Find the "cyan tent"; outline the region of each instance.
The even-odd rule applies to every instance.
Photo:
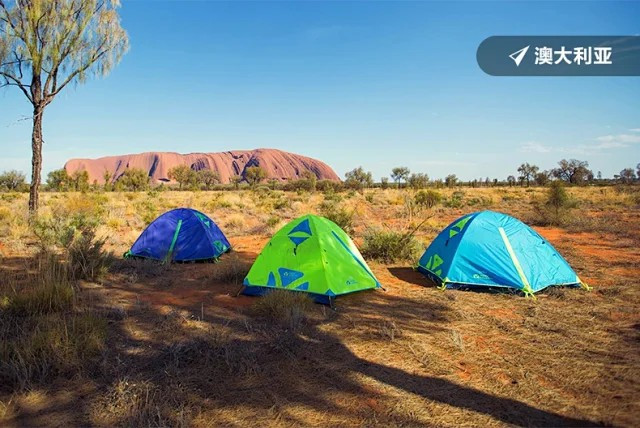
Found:
[[[501,213],[490,211],[483,211],[466,215],[454,221],[439,234],[420,258],[417,269],[425,274],[445,288],[476,287],[504,287],[518,289],[529,295],[552,285],[581,286],[587,287],[580,279],[562,256],[556,251],[554,247],[534,230],[519,220]]]

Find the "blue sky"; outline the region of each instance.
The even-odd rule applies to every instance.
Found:
[[[395,166],[408,166],[413,172],[426,172],[434,179],[455,172],[460,178],[507,177],[525,160],[551,169],[561,157],[588,160],[592,169],[609,176],[640,161],[640,77],[490,77],[478,68],[475,57],[478,44],[490,35],[624,35],[640,33],[640,2],[282,2],[126,1],[120,11],[132,48],[111,75],[66,90],[46,109],[44,122],[44,170],[60,168],[69,157],[91,157],[148,151],[207,152],[265,147],[282,149],[318,158],[332,166],[341,175],[360,164],[378,179]],[[28,101],[14,88],[0,89],[0,169],[30,170],[30,130]]]

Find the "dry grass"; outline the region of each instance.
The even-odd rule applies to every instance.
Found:
[[[401,234],[427,220],[414,236],[424,247],[440,230],[460,215],[488,207],[528,221],[536,216],[535,205],[545,200],[545,189],[508,188],[439,189],[443,200],[424,210],[416,202],[416,192],[391,189],[356,192],[296,193],[265,190],[230,192],[159,192],[94,195],[43,194],[43,219],[51,219],[55,209],[64,209],[63,219],[97,220],[99,236],[108,237],[105,248],[119,254],[126,252],[152,213],[189,205],[210,215],[227,233],[235,250],[213,264],[162,265],[151,261],[118,260],[98,283],[90,279],[77,284],[66,271],[67,251],[60,248],[53,268],[35,263],[36,240],[26,220],[26,195],[0,195],[0,215],[11,228],[0,225],[0,296],[0,425],[65,424],[111,426],[480,426],[535,425],[540,426],[635,425],[640,409],[637,398],[640,374],[638,254],[640,213],[636,189],[568,188],[575,205],[564,227],[538,227],[595,291],[555,287],[539,294],[536,302],[516,295],[437,290],[405,260],[377,262],[366,256],[370,266],[387,291],[369,291],[339,298],[336,310],[312,303],[304,294],[283,291],[258,298],[233,297],[253,261],[273,230],[300,214],[322,213],[323,207],[333,206],[352,214],[350,235],[363,250],[367,233],[375,229]],[[69,398],[66,405],[59,400],[61,393]]]
[[[21,279],[12,280],[11,284],[0,299],[0,389],[23,390],[47,381],[51,378],[76,374],[83,370],[91,359],[103,349],[106,332],[106,321],[89,313],[74,311],[76,305],[75,290],[70,278],[69,269],[57,260],[56,256],[49,254],[40,254],[34,267],[35,272]]]
[[[212,265],[210,280],[214,283],[232,284],[236,286],[242,285],[244,279],[248,273],[252,264],[244,260],[235,252],[231,251],[228,255],[224,256],[220,261]]]
[[[275,290],[268,293],[260,299],[256,301],[252,308],[252,313],[259,317],[263,318],[269,322],[285,326],[289,328],[293,331],[299,330],[302,326],[313,303],[308,294],[304,293],[282,290]]]
[[[92,407],[92,418],[95,424],[105,426],[164,427],[168,426],[181,427],[191,426],[191,412],[181,403],[171,399],[176,396],[175,391],[163,391],[152,383],[148,381],[138,381],[123,379],[118,381],[105,395],[101,401]]]

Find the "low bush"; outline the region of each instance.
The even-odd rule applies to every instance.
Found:
[[[409,261],[413,262],[421,249],[421,245],[415,237],[413,231],[402,233],[394,231],[376,230],[371,230],[364,234],[364,242],[362,250],[363,257],[374,259],[386,263],[393,263],[397,261]]]
[[[142,221],[143,221],[145,226],[150,224],[154,220],[158,217],[158,211],[157,207],[155,203],[152,199],[146,199],[135,204],[135,208]]]
[[[444,200],[444,206],[448,207],[449,208],[460,208],[463,206],[464,192],[460,191],[454,191],[449,199]]]
[[[342,201],[342,196],[338,193],[330,189],[324,193],[324,201],[327,202],[332,202],[337,203]]]
[[[109,267],[113,261],[113,255],[104,249],[105,240],[97,238],[94,228],[89,228],[81,231],[72,241],[67,250],[71,275],[76,279],[93,280],[100,280],[107,272]]]
[[[42,247],[58,247],[65,248],[69,246],[78,233],[84,230],[94,229],[103,223],[104,208],[94,206],[101,203],[98,197],[103,195],[93,195],[97,197],[95,198],[84,195],[71,197],[65,204],[55,205],[50,216],[40,216],[34,221],[33,226],[34,233],[38,237]]]
[[[335,203],[331,203],[323,202],[320,207],[320,214],[333,222],[337,225],[348,234],[353,234],[354,218],[354,211],[349,211],[343,208],[339,207]]]
[[[16,192],[10,192],[8,193],[1,193],[0,196],[0,200],[8,202],[12,202],[19,198],[20,194]]]
[[[562,181],[556,180],[551,182],[547,190],[546,197],[543,203],[534,203],[534,209],[537,215],[535,223],[541,225],[563,226],[570,220],[571,209],[577,207],[577,201],[573,200],[568,194]]]
[[[442,196],[439,192],[432,190],[428,190],[426,191],[422,190],[417,192],[415,196],[415,202],[418,206],[430,209],[439,204],[442,200]]]
[[[281,218],[277,216],[271,216],[267,219],[266,224],[269,228],[273,228],[279,224],[281,220]]]
[[[343,186],[342,182],[323,179],[325,180],[318,180],[316,185],[316,189],[323,192],[338,192],[343,190]]]

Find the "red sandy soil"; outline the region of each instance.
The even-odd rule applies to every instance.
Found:
[[[423,275],[405,266],[392,267],[376,263],[369,265],[386,290],[344,296],[340,301],[336,324],[329,323],[315,332],[340,334],[340,344],[327,344],[350,350],[348,356],[357,358],[355,367],[385,366],[381,373],[400,371],[415,379],[446,379],[459,386],[443,386],[437,380],[434,385],[452,389],[451,398],[465,391],[484,391],[497,397],[508,397],[551,412],[579,418],[578,422],[592,421],[628,425],[632,420],[629,415],[635,405],[624,402],[618,406],[615,415],[608,415],[611,397],[608,391],[583,391],[586,387],[580,378],[567,383],[542,361],[539,366],[527,366],[514,355],[520,346],[535,347],[532,341],[538,341],[542,356],[555,352],[550,341],[572,342],[570,337],[559,338],[554,330],[564,315],[571,316],[566,306],[576,305],[582,311],[593,311],[600,334],[629,330],[640,322],[640,313],[614,307],[603,315],[594,309],[607,302],[607,297],[599,291],[612,286],[617,281],[637,281],[639,257],[636,248],[616,245],[620,243],[593,233],[569,233],[559,228],[541,227],[535,229],[564,254],[582,277],[596,288],[593,294],[569,289],[570,302],[541,293],[537,304],[519,297],[449,291],[440,293]],[[251,264],[269,238],[264,236],[235,236],[231,240],[236,252],[224,256],[220,264],[178,264],[170,266],[161,275],[125,277],[121,273],[101,285],[87,285],[89,293],[99,293],[111,305],[130,307],[146,305],[163,315],[177,310],[196,320],[241,320],[258,298],[237,295],[239,286],[215,280],[218,267],[236,257],[239,263]],[[420,382],[406,384],[388,377],[386,381],[360,381],[356,395],[336,384],[319,386],[328,403],[353,415],[344,425],[355,426],[363,415],[374,415],[366,424],[422,425],[426,419],[437,425],[449,425],[453,422],[477,425],[515,423],[503,414],[505,409],[476,410],[454,417],[450,411],[461,412],[456,406],[438,404],[437,399],[446,404],[449,396],[434,389],[434,398],[444,394],[445,398],[429,399],[431,393],[420,390]],[[409,414],[422,407],[428,415],[414,415],[416,419],[393,419],[395,412],[411,400],[424,400],[407,406]],[[400,339],[383,341],[375,336],[383,323],[394,323]],[[265,414],[254,410],[238,410],[238,421],[248,422],[254,416],[256,425],[266,424]],[[306,409],[306,424],[321,423],[329,414]],[[416,362],[420,352],[408,351],[407,344],[428,354],[426,362]],[[452,340],[453,331],[459,331],[464,349],[457,349]],[[605,367],[618,356],[606,356],[597,362]],[[295,419],[276,420],[271,425],[295,424]],[[536,311],[553,313],[537,323]],[[597,367],[585,356],[581,367]],[[577,421],[554,419],[544,421],[571,424]],[[217,412],[210,420],[225,424]],[[132,322],[143,328],[145,320],[135,318]],[[24,403],[23,409],[37,405],[33,403]],[[296,402],[281,407],[294,409]],[[618,369],[612,363],[609,371]],[[597,376],[589,372],[583,376]]]

